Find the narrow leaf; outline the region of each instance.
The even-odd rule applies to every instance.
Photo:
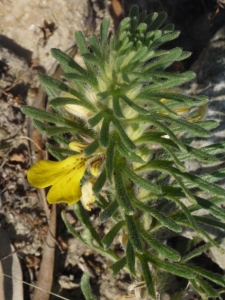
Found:
[[[107,148],[109,144],[109,131],[111,119],[106,117],[105,117],[102,124],[100,132],[99,142],[102,147]]]
[[[127,214],[132,215],[134,212],[133,208],[130,201],[129,197],[124,186],[123,179],[121,173],[121,172],[118,167],[114,175],[116,194],[116,199],[118,203],[124,211]]]
[[[154,291],[154,286],[151,274],[149,268],[148,262],[144,254],[137,254],[139,261],[140,261],[143,274],[146,283],[146,287],[148,291],[149,295],[151,298],[156,300],[155,289]]]
[[[196,283],[197,281],[203,290],[204,290],[208,297],[211,297],[216,298],[222,300],[222,299],[219,294],[212,286],[208,284],[209,283],[205,281],[199,277],[196,278]]]
[[[100,222],[102,223],[106,221],[111,217],[112,217],[115,212],[117,211],[118,207],[118,202],[115,200],[111,202],[110,203],[100,215]]]
[[[97,298],[93,293],[91,289],[90,283],[89,282],[90,276],[86,273],[84,273],[81,278],[81,289],[86,300],[97,300]]]
[[[87,76],[87,72],[69,56],[65,53],[60,50],[61,49],[52,48],[51,51],[52,56],[57,60],[58,60],[62,68],[65,72],[73,72],[75,71],[82,75]]]
[[[139,228],[139,232],[144,240],[154,249],[160,254],[166,258],[173,261],[177,262],[180,261],[181,257],[179,253],[176,250],[172,249],[158,241],[152,234],[148,233],[140,226]]]
[[[156,194],[160,194],[161,192],[161,188],[160,188],[154,184],[148,181],[142,177],[138,175],[129,168],[127,165],[124,169],[128,177],[129,178],[135,183],[141,187],[151,192]]]
[[[164,22],[167,18],[167,14],[165,12],[161,12],[163,13],[160,13],[157,17],[148,27],[148,31],[150,31],[157,30]]]
[[[110,140],[109,145],[106,150],[106,160],[105,165],[107,178],[110,182],[112,179],[113,172],[114,166],[114,150],[115,144],[111,136]]]
[[[102,240],[102,244],[104,245],[104,249],[109,249],[113,241],[118,233],[125,224],[125,221],[121,221],[119,222],[113,227],[112,228],[104,237]]]
[[[143,252],[143,247],[141,239],[139,234],[138,231],[137,227],[132,216],[126,215],[125,214],[126,224],[127,226],[129,239],[134,249],[141,253]]]
[[[113,97],[112,102],[113,100],[113,111],[116,117],[119,118],[124,119],[124,115],[123,115],[120,105],[120,101],[118,97]]]
[[[88,120],[88,122],[91,127],[92,128],[96,126],[102,119],[104,117],[104,113],[101,111],[98,113],[93,117]]]
[[[174,263],[169,263],[171,262],[164,261],[153,256],[148,252],[145,252],[146,260],[147,260],[158,267],[166,271],[173,274],[184,278],[191,279],[195,278],[196,276],[193,270],[187,268],[186,265],[182,265]]]
[[[88,229],[93,239],[97,242],[99,246],[102,246],[101,240],[92,223],[90,220],[89,216],[86,210],[85,210],[80,202],[78,202],[74,204],[74,210],[75,214],[81,223],[83,226],[84,224],[84,228]]]
[[[182,265],[187,269],[187,272],[193,272],[219,285],[223,287],[225,287],[225,277],[222,275],[208,271],[192,265],[190,265],[184,264],[186,265]]]
[[[127,264],[130,271],[134,276],[136,274],[135,267],[135,253],[132,245],[130,241],[128,240],[127,244],[126,253]]]
[[[148,212],[155,218],[164,226],[175,232],[179,232],[178,233],[182,231],[182,227],[178,224],[171,218],[162,214],[162,213],[155,209],[143,203],[137,199],[133,198],[132,199],[132,204],[138,208],[144,211]]]
[[[96,139],[84,149],[84,153],[86,157],[87,155],[87,157],[92,155],[99,147],[99,143],[98,139]]]
[[[126,263],[126,257],[123,257],[123,258],[119,260],[108,268],[112,271],[112,275],[115,276],[125,267]]]
[[[106,181],[106,172],[104,168],[101,173],[98,177],[94,184],[92,189],[95,194],[98,194],[102,189]]]
[[[133,150],[136,148],[135,144],[133,143],[127,135],[123,128],[123,127],[118,120],[114,117],[112,120],[115,126],[120,137],[124,144],[128,149],[132,151]]]
[[[116,147],[121,155],[128,159],[128,161],[136,162],[138,163],[142,163],[144,162],[141,157],[136,154],[125,147],[124,144],[123,144],[121,139],[117,139],[116,142]]]
[[[108,34],[108,30],[110,25],[110,21],[108,19],[104,19],[102,22],[100,29],[101,42],[103,57],[104,55],[104,59],[106,59],[108,55],[107,46]]]

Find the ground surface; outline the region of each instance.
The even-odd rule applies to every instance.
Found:
[[[68,11],[72,8],[68,5],[64,18],[58,16],[57,5],[63,4],[58,1],[54,12],[55,22],[48,16],[52,14],[52,1],[29,1],[32,9],[32,13],[24,6],[24,14],[17,12],[13,1],[0,1],[1,18],[4,25],[0,37],[0,89],[1,93],[0,104],[0,227],[0,256],[2,263],[2,272],[32,284],[37,284],[41,287],[50,290],[52,281],[52,292],[62,296],[70,300],[75,299],[80,300],[84,299],[81,293],[79,284],[82,273],[87,271],[91,276],[91,282],[96,295],[102,300],[114,300],[125,294],[130,283],[130,277],[123,272],[116,278],[111,278],[108,268],[110,262],[85,247],[68,233],[61,219],[60,213],[64,206],[59,205],[54,216],[54,209],[49,208],[46,204],[44,191],[38,191],[30,186],[26,179],[26,173],[31,164],[38,159],[47,157],[45,146],[45,137],[41,136],[33,128],[30,120],[23,115],[20,110],[21,105],[26,104],[38,106],[45,109],[46,105],[46,99],[37,80],[37,75],[41,70],[51,74],[55,74],[56,66],[54,60],[48,59],[50,47],[59,47],[64,50],[74,45],[72,34],[74,30],[82,30],[87,34],[98,33],[100,21],[105,17],[110,17],[113,23],[111,30],[117,27],[120,19],[127,14],[132,4],[139,4],[142,9],[150,11],[168,11],[168,23],[173,22],[181,32],[181,37],[169,46],[180,46],[187,50],[192,51],[193,55],[187,62],[174,66],[172,71],[180,71],[187,70],[193,64],[216,31],[225,24],[225,10],[222,5],[222,1],[205,0],[159,1],[126,1],[122,3],[118,1],[83,1],[83,6],[76,9],[77,14],[75,19]],[[58,299],[56,296],[36,296],[33,287],[21,284],[15,285],[15,281],[6,280],[0,274],[0,300]],[[71,208],[67,208],[66,216],[73,226],[80,227]],[[50,237],[48,241],[54,245],[55,249],[46,250],[45,243],[50,227],[56,238]],[[47,283],[38,283],[39,272],[48,278]],[[97,222],[98,211],[93,210],[90,215],[92,222]],[[40,26],[34,19],[41,19]],[[122,250],[118,242],[118,253]],[[28,36],[33,29],[35,34]],[[72,29],[66,30],[71,23]],[[43,260],[48,263],[41,266]],[[30,31],[24,32],[28,26]],[[54,277],[50,276],[54,269]]]

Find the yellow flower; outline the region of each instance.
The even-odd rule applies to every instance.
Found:
[[[82,193],[80,185],[80,182],[84,174],[86,169],[90,166],[90,171],[93,176],[97,176],[99,172],[99,168],[103,161],[102,155],[97,154],[91,157],[85,157],[82,153],[67,158],[64,160],[59,162],[47,160],[42,160],[36,163],[28,170],[27,177],[30,184],[35,187],[40,188],[51,187],[47,195],[47,199],[50,204],[62,202],[65,202],[69,205],[76,203],[81,197]],[[94,202],[93,198],[89,196],[90,202],[87,198],[85,206],[89,210],[89,203]],[[77,146],[75,141],[69,145],[73,149]]]

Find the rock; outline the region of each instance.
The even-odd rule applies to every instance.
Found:
[[[77,30],[86,31],[93,33],[95,29],[99,30],[100,22],[106,15],[105,3],[100,5],[98,1],[91,1],[91,5],[88,0],[79,1],[81,0],[54,0],[54,2],[50,0],[23,0],[19,1],[0,1],[0,17],[1,21],[0,28],[1,33],[0,38],[0,44],[3,44],[9,48],[14,48],[17,53],[20,49],[20,56],[26,57],[27,61],[37,59],[48,73],[55,60],[50,54],[50,48],[60,48],[63,52],[75,44],[74,32]]]

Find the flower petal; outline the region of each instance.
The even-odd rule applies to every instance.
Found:
[[[94,202],[95,200],[95,196],[93,194],[92,186],[93,186],[91,182],[89,181],[85,182],[82,186],[82,192],[81,201],[84,208],[90,211],[91,209],[90,204]]]
[[[50,204],[61,202],[65,202],[69,205],[75,203],[80,200],[81,194],[80,181],[82,178],[86,169],[85,162],[86,161],[81,161],[79,165],[74,166],[67,174],[64,174],[57,179],[57,180],[48,192],[47,199]]]
[[[74,141],[70,143],[69,146],[71,149],[80,153],[83,152],[83,151],[88,144],[83,142],[78,142]]]
[[[96,177],[98,176],[100,169],[100,167],[104,161],[104,157],[100,155],[99,156],[93,159],[92,159],[86,163],[90,165],[90,171],[93,176]]]
[[[57,179],[58,173],[59,175],[62,171],[63,166],[65,161],[59,162],[52,161],[48,160],[42,160],[36,163],[28,170],[27,175],[28,180],[31,185],[38,188],[44,188],[48,186],[53,185],[54,183]]]

